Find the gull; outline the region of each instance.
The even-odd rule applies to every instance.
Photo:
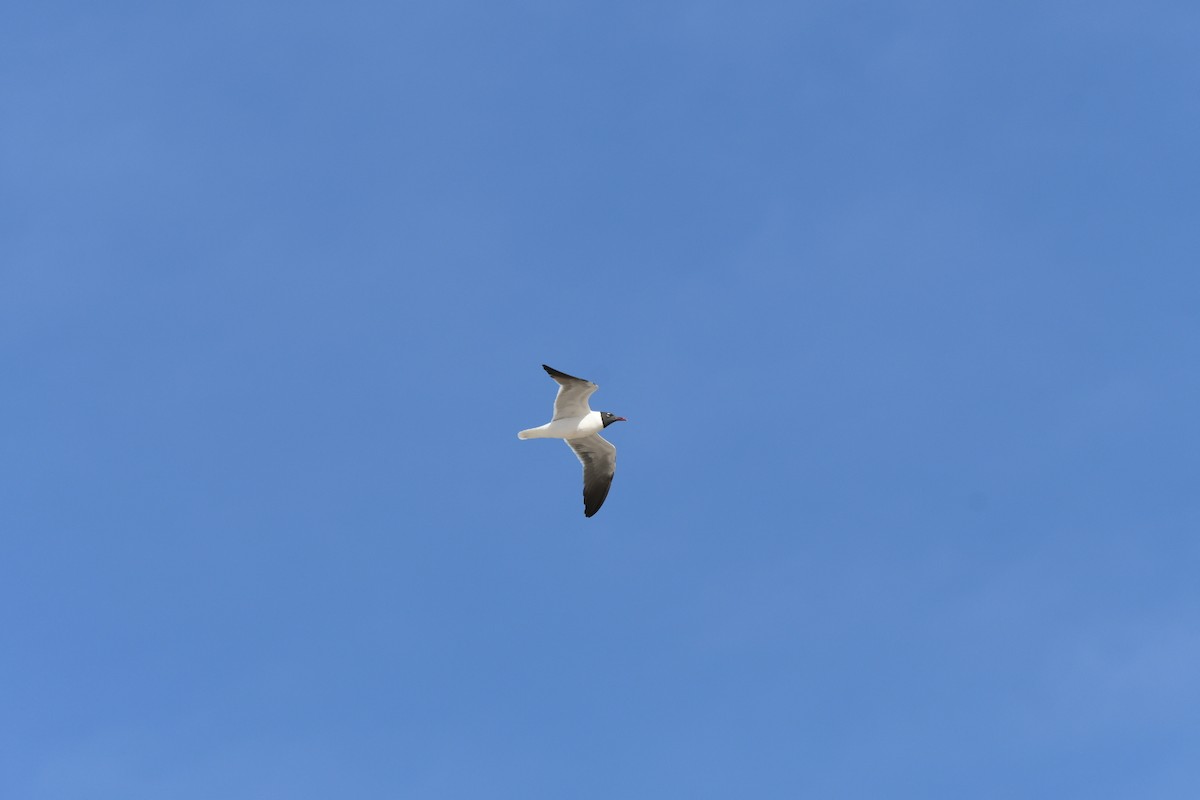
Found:
[[[565,440],[583,466],[583,492],[586,517],[591,517],[598,511],[608,495],[615,471],[615,447],[599,435],[600,431],[614,422],[627,420],[610,412],[597,412],[590,409],[588,398],[599,388],[595,383],[566,374],[543,364],[543,368],[560,386],[556,396],[552,421],[542,426],[521,431],[517,434],[519,439],[546,438],[557,438]]]

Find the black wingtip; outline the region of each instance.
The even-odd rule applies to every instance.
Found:
[[[590,497],[585,493],[584,499],[585,511],[585,517],[589,518],[595,515],[603,505],[607,497],[611,483],[600,492],[594,492]]]
[[[545,371],[553,378],[561,378],[573,380],[584,380],[555,369],[543,363],[542,365]]]

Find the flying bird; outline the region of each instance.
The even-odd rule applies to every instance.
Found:
[[[583,466],[583,492],[586,517],[591,517],[598,511],[608,495],[615,471],[616,448],[599,435],[600,431],[614,422],[627,420],[610,412],[597,412],[590,409],[588,398],[599,388],[595,383],[568,375],[543,364],[543,368],[560,385],[555,401],[552,421],[542,426],[521,431],[517,434],[520,439],[543,438],[557,438],[565,440]]]

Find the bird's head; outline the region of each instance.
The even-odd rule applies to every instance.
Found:
[[[604,428],[614,422],[621,421],[628,421],[623,417],[617,416],[611,412],[605,411],[601,413]]]

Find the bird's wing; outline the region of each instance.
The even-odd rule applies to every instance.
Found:
[[[564,440],[570,446],[583,466],[583,492],[586,517],[591,517],[598,511],[608,495],[615,472],[616,447],[597,434],[589,436]]]
[[[589,381],[568,375],[543,364],[543,368],[561,386],[555,399],[553,420],[564,418],[577,418],[587,415],[591,411],[588,401],[589,396],[598,389],[597,385]]]

